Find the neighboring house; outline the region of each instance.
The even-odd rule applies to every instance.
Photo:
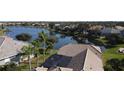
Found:
[[[21,48],[26,45],[27,45],[29,44],[19,41],[18,41],[6,36],[1,36],[0,39],[0,65],[3,65],[9,62],[13,61],[18,63],[20,60],[19,52],[20,53],[21,52]]]
[[[122,26],[115,26],[116,29],[120,30],[124,30],[124,27]]]
[[[119,50],[119,52],[124,54],[124,48],[119,48],[118,52]]]
[[[101,35],[105,35],[114,34],[120,34],[121,32],[120,33],[121,30],[120,29],[110,28],[103,28],[101,31]]]
[[[120,33],[123,37],[124,35],[124,27],[122,26],[116,26],[115,28],[119,30],[120,30]]]
[[[46,60],[46,61],[42,66],[42,67],[47,68],[49,69],[47,70],[57,70],[58,68],[58,71],[73,71],[71,70],[76,71],[103,71],[102,56],[101,58],[102,53],[100,48],[96,46],[92,45],[76,44],[69,44],[59,49],[58,53],[52,56]]]

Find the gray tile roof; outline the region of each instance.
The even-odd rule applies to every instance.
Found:
[[[120,30],[119,29],[109,28],[105,28],[101,30],[101,33],[104,34],[120,34]]]
[[[51,56],[48,60],[47,58],[46,62],[42,65],[49,68],[52,67],[62,67],[72,69],[75,71],[86,70],[86,71],[93,70],[99,71],[100,69],[100,71],[103,70],[103,66],[101,56],[101,52],[99,47],[94,46],[90,45],[78,44],[70,44],[68,45],[63,46],[65,47],[60,48],[57,55]]]
[[[12,38],[5,36],[1,37],[0,39],[5,38],[5,40],[4,40],[2,45],[0,47],[0,60],[11,57],[17,55],[23,46],[27,44],[25,44],[19,41],[13,40]]]
[[[4,37],[0,37],[0,47],[5,39]]]
[[[102,62],[101,58],[98,57],[94,52],[89,49],[87,49],[87,51],[84,63],[83,70],[86,71],[103,71],[103,69],[104,71]]]

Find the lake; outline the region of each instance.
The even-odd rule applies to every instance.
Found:
[[[49,36],[53,36],[57,38],[57,41],[54,46],[55,49],[58,49],[63,46],[71,43],[74,44],[78,42],[75,40],[70,36],[64,36],[61,34],[49,31],[49,30],[41,28],[31,27],[16,26],[7,26],[6,28],[10,31],[6,33],[6,35],[15,39],[16,39],[16,35],[23,33],[26,33],[31,35],[33,40],[37,38],[38,38],[38,34],[39,32],[43,32],[47,34]]]

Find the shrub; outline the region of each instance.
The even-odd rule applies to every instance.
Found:
[[[8,63],[2,66],[0,66],[0,71],[20,71],[21,70],[15,63],[11,62],[12,63]]]
[[[107,61],[104,67],[104,70],[107,71],[124,71],[124,59],[121,60],[117,59],[111,59]]]
[[[124,43],[124,38],[121,36],[117,34],[113,34],[106,36],[107,41],[108,39],[108,43],[110,43],[112,45],[120,44]]]

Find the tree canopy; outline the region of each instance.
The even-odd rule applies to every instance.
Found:
[[[17,41],[18,40],[25,41],[30,41],[32,37],[31,35],[26,33],[23,33],[16,36]]]

